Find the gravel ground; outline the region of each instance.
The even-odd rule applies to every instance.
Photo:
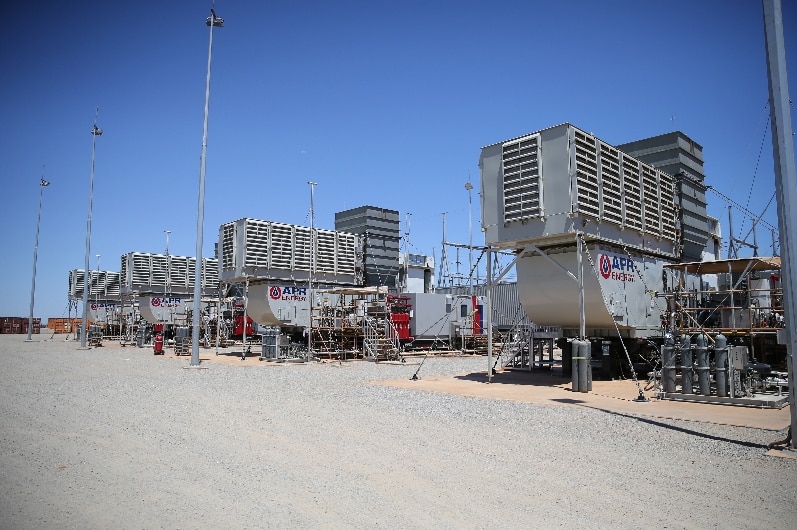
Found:
[[[765,445],[784,433],[689,422],[643,419],[591,410],[438,394],[371,385],[370,381],[409,378],[417,367],[366,362],[263,365],[254,357],[237,366],[203,363],[208,369],[187,369],[189,358],[152,355],[151,349],[108,347],[79,351],[78,344],[41,334],[39,342],[25,343],[23,335],[0,335],[0,528],[618,528],[795,528],[797,524],[797,461],[765,456]],[[429,359],[421,369],[420,377],[485,370],[484,357]]]

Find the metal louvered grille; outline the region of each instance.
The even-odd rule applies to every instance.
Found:
[[[155,288],[159,291],[166,288],[183,291],[194,286],[195,270],[194,264],[196,259],[192,257],[142,253],[135,252],[123,256],[122,260],[124,273],[121,279],[124,287],[147,288]],[[218,260],[214,258],[203,258],[205,276],[202,279],[203,285],[214,289],[218,283]],[[112,283],[108,283],[106,289],[110,291],[114,288]],[[128,267],[132,268],[129,272],[130,278],[128,281],[127,272]],[[109,276],[107,282],[113,281]]]
[[[271,268],[290,270],[292,266],[293,240],[293,233],[292,226],[288,225],[271,223]]]
[[[503,144],[502,158],[503,180],[504,222],[518,221],[542,215],[541,202],[541,182],[539,166],[539,136],[535,135]]]
[[[642,177],[643,187],[643,201],[644,223],[643,229],[645,233],[658,236],[661,232],[661,216],[659,210],[659,200],[657,172],[653,168],[643,165]]]
[[[623,205],[623,191],[620,172],[620,162],[618,150],[607,144],[600,142],[600,169],[603,211],[602,218],[607,221],[622,225],[624,224]]]
[[[151,275],[150,254],[134,253],[133,258],[132,283],[135,285],[149,285],[151,282]]]
[[[324,276],[324,282],[352,281],[356,273],[356,247],[358,240],[356,235],[339,232],[292,225],[245,218],[226,225],[220,232],[224,249],[222,261],[225,265],[220,271],[214,271],[214,277],[227,281],[244,277],[254,278],[291,279],[307,277],[312,270]],[[337,277],[350,275],[352,279]]]
[[[311,233],[309,227],[294,226],[294,245],[295,249],[293,266],[292,269],[300,271],[311,271]]]
[[[598,163],[597,142],[594,137],[575,129],[575,151],[577,182],[577,207],[580,214],[592,217],[596,219],[600,218],[600,206],[599,197],[600,193],[598,175]]]
[[[672,240],[676,240],[676,221],[677,213],[674,200],[675,186],[673,177],[667,173],[657,171],[659,178],[660,200],[660,215],[662,222],[662,238]]]
[[[235,247],[234,243],[235,233],[235,222],[224,224],[222,230],[222,247],[221,251],[222,261],[222,268],[229,269],[234,266],[234,255]]]
[[[637,159],[624,155],[622,158],[622,175],[625,203],[625,223],[628,227],[641,232],[643,228],[643,222],[640,171],[640,163]]]
[[[218,286],[219,282],[219,272],[218,261],[217,259],[203,258],[203,287],[208,288],[214,288]]]
[[[178,256],[169,256],[169,270],[170,286],[186,286],[193,285],[194,273],[192,270],[189,274],[188,267],[187,258]]]
[[[151,255],[151,285],[167,286],[167,282],[166,284],[168,265],[167,260],[165,255]]]
[[[120,297],[120,273],[109,271],[103,271],[91,270],[88,275],[89,283],[89,296],[98,300],[112,300]],[[69,279],[69,298],[78,300],[82,299],[84,290],[85,275],[82,269],[70,270]]]
[[[317,250],[316,255],[315,271],[321,273],[335,273],[335,232],[326,230],[315,230],[315,236],[316,240],[315,245]]]
[[[121,265],[120,269],[121,271],[120,276],[122,284],[127,282],[128,274],[128,264],[127,266],[128,261],[125,255],[123,255],[121,259]]]
[[[336,242],[337,272],[342,273],[347,273],[351,274],[355,271],[356,259],[355,252],[357,241],[356,235],[345,233],[338,233]]]
[[[270,266],[269,261],[270,253],[269,249],[270,245],[270,237],[269,224],[265,222],[252,219],[247,219],[245,223],[246,229],[246,243],[245,266],[252,267],[268,268]]]

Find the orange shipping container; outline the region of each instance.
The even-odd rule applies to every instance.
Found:
[[[70,333],[72,332],[82,325],[82,318],[75,318],[53,317],[48,319],[47,324],[47,328],[53,330],[54,333]]]

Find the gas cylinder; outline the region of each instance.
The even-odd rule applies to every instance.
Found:
[[[163,336],[161,333],[155,334],[153,347],[155,355],[164,355],[163,344]]]

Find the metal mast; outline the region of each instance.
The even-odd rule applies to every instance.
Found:
[[[40,182],[40,192],[37,219],[35,240],[33,260],[32,282],[29,313],[28,326],[28,332],[26,342],[31,342],[32,340],[31,336],[33,324],[35,294],[38,246],[43,192],[44,187],[49,186],[49,182],[45,180],[42,175]]]
[[[763,0],[767,64],[776,192],[782,266],[781,277],[783,289],[785,325],[791,422],[791,434],[795,432],[797,425],[797,393],[794,370],[797,354],[797,300],[794,293],[797,285],[797,211],[794,207],[797,202],[797,173],[795,165],[783,29],[781,0]],[[797,450],[797,440],[792,435],[791,446]]]
[[[95,112],[95,122],[91,131],[92,137],[92,152],[88,209],[85,251],[84,274],[83,305],[82,314],[81,349],[86,349],[87,323],[87,312],[90,284],[89,278],[90,274],[89,265],[92,215],[93,195],[95,160],[96,140],[97,136],[101,136],[104,132],[97,127],[98,107]]]
[[[203,262],[202,257],[203,235],[206,162],[209,106],[211,71],[213,28],[223,26],[224,18],[217,17],[213,8],[211,8],[211,14],[206,20],[206,24],[210,29],[206,83],[202,147],[201,151],[198,193],[198,203],[196,249],[194,297],[192,319],[192,356],[190,366],[199,366],[199,347],[201,299],[202,287],[202,269]]]
[[[468,192],[468,214],[469,236],[468,254],[469,256],[469,294],[473,295],[473,260],[472,256],[473,252],[472,239],[472,193],[473,186],[470,181],[465,183],[465,188]]]
[[[308,346],[307,361],[312,360],[312,338],[313,316],[313,280],[315,269],[315,259],[316,255],[315,248],[314,225],[314,189],[317,184],[316,182],[309,181],[307,182],[310,186],[310,268],[308,282],[309,316],[308,339]]]

